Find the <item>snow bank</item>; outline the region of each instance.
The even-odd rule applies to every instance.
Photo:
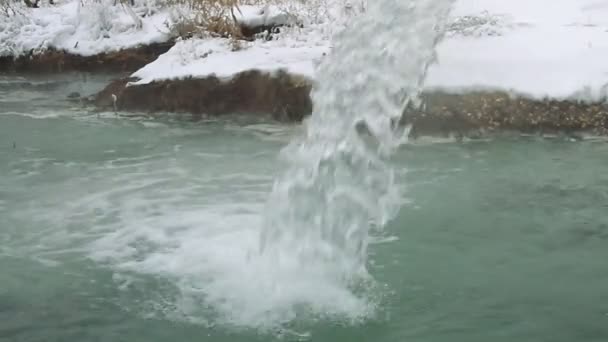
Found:
[[[517,0],[489,0],[479,1],[463,0],[458,2],[452,15],[475,17],[491,16],[496,19],[494,27],[498,29],[488,34],[460,34],[453,32],[438,48],[439,63],[431,68],[426,84],[429,89],[440,89],[448,92],[459,93],[474,90],[502,90],[537,99],[549,97],[554,98],[593,101],[605,100],[608,95],[608,2],[600,0],[547,0],[543,1]]]
[[[155,12],[143,3],[139,3],[135,10],[140,16],[144,15],[141,28],[136,27],[135,22],[121,5],[113,6],[115,0],[102,0],[97,2],[91,1],[82,6],[80,1],[72,1],[50,6],[46,4],[41,8],[29,8],[21,7],[15,15],[7,18],[0,15],[0,56],[10,55],[15,56],[26,54],[32,51],[39,52],[51,48],[65,50],[71,53],[86,56],[157,42],[163,42],[169,39],[168,30],[164,24],[168,16],[167,12]]]
[[[272,72],[283,69],[295,74],[306,75],[313,75],[316,63],[329,49],[327,40],[321,40],[316,44],[310,40],[304,43],[293,40],[280,41],[261,43],[242,43],[238,51],[233,51],[233,46],[231,42],[225,39],[192,39],[179,42],[170,50],[155,60],[132,75],[140,79],[136,84],[143,84],[162,79],[176,79],[188,77],[202,77],[213,75],[220,77],[229,77],[237,73],[253,69]]]
[[[502,36],[477,38],[461,37],[447,40],[438,49],[439,63],[431,68],[426,84],[427,88],[459,93],[474,90],[503,90],[534,98],[570,98],[588,101],[599,101],[608,96],[608,34],[604,29],[594,28],[586,28],[574,29],[565,27],[553,28],[528,28]]]
[[[287,13],[276,6],[258,6],[247,5],[243,6],[239,6],[239,11],[235,11],[234,13],[238,22],[242,25],[248,27],[253,27],[286,25],[293,21]]]
[[[570,98],[589,101],[604,100],[608,95],[608,0],[457,0],[447,36],[438,48],[438,63],[429,70],[427,89],[457,93],[475,90],[496,90],[507,91],[534,98]],[[215,75],[221,77],[227,77],[246,70],[256,69],[272,72],[281,69],[313,78],[316,63],[331,51],[330,36],[363,8],[363,0],[308,0],[304,2],[283,0],[280,6],[243,6],[235,14],[239,22],[248,26],[271,26],[296,20],[304,26],[287,29],[273,39],[235,44],[226,39],[195,39],[179,42],[164,55],[134,74],[144,84],[157,80]],[[169,10],[160,10],[149,0],[137,0],[135,10],[142,19],[142,27],[138,28],[123,6],[112,6],[114,0],[88,1],[84,7],[77,0],[65,0],[57,5],[34,9],[20,8],[18,15],[0,19],[0,55],[17,55],[54,48],[85,56],[146,44],[169,40],[167,22],[172,20]]]
[[[604,0],[458,0],[455,6],[450,31],[438,48],[439,63],[430,68],[427,89],[458,93],[474,90],[502,90],[537,99],[548,97],[596,101],[604,99],[608,93],[608,2]],[[204,77],[210,75],[226,77],[245,70],[255,69],[273,71],[281,69],[313,78],[315,65],[325,53],[331,52],[327,28],[335,18],[305,30],[280,35],[278,40],[247,43],[238,51],[232,51],[228,42],[217,40],[195,40],[180,43],[157,60],[133,74],[141,80],[136,84],[145,84],[155,80],[188,77]],[[260,12],[248,12],[246,16],[254,17]]]
[[[271,72],[282,70],[309,77],[313,77],[316,65],[321,58],[330,51],[330,40],[333,33],[347,23],[349,17],[362,11],[360,6],[344,6],[344,0],[308,0],[305,5],[299,2],[284,1],[282,6],[240,6],[241,11],[235,13],[239,22],[248,26],[269,26],[294,22],[303,23],[302,27],[295,25],[288,28],[283,26],[281,35],[276,35],[270,40],[259,39],[253,42],[239,42],[237,46],[227,39],[192,39],[178,42],[173,48],[153,62],[133,74],[139,81],[132,84],[146,84],[156,80],[211,76],[228,77],[240,72],[253,69]]]

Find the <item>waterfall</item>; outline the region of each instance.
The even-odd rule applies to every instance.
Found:
[[[299,268],[303,272],[313,271],[348,285],[361,276],[366,276],[366,259],[370,229],[380,229],[397,214],[402,200],[400,188],[395,179],[395,173],[390,164],[390,155],[407,139],[407,131],[398,124],[405,107],[419,104],[419,98],[428,67],[435,59],[435,47],[441,38],[445,21],[453,0],[375,0],[370,2],[365,13],[354,20],[351,25],[334,37],[333,49],[317,69],[317,80],[312,93],[314,106],[312,115],[305,124],[305,134],[292,142],[281,152],[288,165],[286,170],[275,182],[267,204],[265,223],[261,238],[261,253],[272,257],[280,267],[286,263]]]

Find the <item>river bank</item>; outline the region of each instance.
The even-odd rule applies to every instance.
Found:
[[[286,122],[300,122],[313,111],[310,95],[313,80],[285,73],[269,74],[255,71],[241,73],[227,81],[214,77],[200,79],[175,80],[155,82],[143,85],[129,86],[136,79],[128,78],[115,81],[94,97],[94,105],[107,110],[149,112],[181,112],[193,114],[197,118],[237,113],[257,115],[269,115],[276,120]],[[411,136],[426,135],[445,135],[476,136],[504,130],[526,133],[555,134],[564,133],[568,134],[585,133],[608,135],[608,106],[604,103],[587,103],[582,101],[549,99],[537,100],[498,91],[490,92],[474,91],[461,94],[454,94],[438,91],[423,93],[423,107],[404,111],[403,123],[412,125]]]
[[[0,72],[36,73],[73,71],[94,72],[120,72],[129,76],[118,79],[96,94],[77,94],[102,110],[155,113],[184,112],[199,118],[237,113],[268,116],[283,122],[299,122],[312,112],[310,91],[314,84],[316,64],[331,51],[331,36],[337,28],[365,9],[333,5],[327,15],[312,20],[311,8],[289,8],[299,20],[296,26],[285,17],[285,8],[245,6],[239,16],[242,32],[248,33],[240,38],[204,37],[176,38],[165,22],[171,17],[170,9],[136,3],[135,11],[143,20],[140,28],[133,27],[128,14],[119,8],[79,7],[67,0],[56,7],[46,6],[33,13],[45,20],[44,25],[35,20],[28,22],[28,31],[16,24],[6,26],[4,32],[8,38],[0,48]],[[488,1],[480,4],[467,0],[459,0],[454,7],[443,42],[438,45],[437,61],[429,70],[421,108],[407,110],[402,122],[413,125],[412,136],[429,134],[471,136],[505,130],[544,134],[589,132],[606,136],[608,128],[608,67],[604,62],[608,56],[608,23],[605,18],[608,8],[589,0],[578,2],[567,0],[554,1],[549,8],[519,0],[508,4],[498,1]],[[110,22],[101,34],[80,20],[82,16]],[[9,32],[21,32],[22,36],[7,36]],[[36,38],[45,33],[46,40]]]

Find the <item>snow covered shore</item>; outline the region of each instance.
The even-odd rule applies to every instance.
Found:
[[[125,7],[120,5],[114,6],[114,0],[91,1],[84,5],[78,0],[58,0],[54,6],[42,1],[41,8],[28,8],[17,3],[6,10],[11,14],[0,13],[0,56],[14,56],[42,53],[50,49],[61,50],[75,55],[88,56],[115,51],[138,46],[165,42],[170,39],[169,31],[165,24],[170,14],[166,11],[161,11],[147,2],[136,2],[137,6],[133,8],[135,14],[141,18],[141,28],[137,25]]]
[[[453,93],[464,93],[474,91],[503,91],[535,99],[552,98],[599,102],[608,98],[608,2],[600,0],[458,0],[454,9],[448,34],[438,48],[438,63],[431,67],[426,85],[427,89]],[[246,70],[256,69],[270,71],[281,69],[313,78],[316,62],[332,49],[328,37],[312,32],[298,32],[286,35],[277,40],[252,43],[238,51],[232,51],[229,44],[222,40],[196,40],[180,42],[171,50],[133,75],[141,80],[134,84],[146,84],[154,81],[187,77],[203,77],[211,75],[227,77]]]
[[[438,63],[431,68],[426,85],[428,90],[456,94],[478,91],[499,91],[538,100],[546,98],[592,102],[603,102],[608,96],[608,0],[457,0],[453,10],[447,35],[438,48]],[[343,0],[329,0],[329,12],[295,5],[290,11],[304,21],[304,25],[284,29],[270,40],[241,41],[236,46],[232,40],[221,38],[190,39],[178,41],[173,48],[132,75],[138,79],[132,86],[142,85],[165,80],[214,76],[228,78],[245,71],[258,70],[272,73],[281,70],[313,79],[316,62],[331,51],[330,35],[357,10],[357,5],[345,8]],[[52,48],[84,56],[172,39],[167,24],[171,19],[171,12],[150,1],[136,2],[135,11],[141,19],[141,28],[134,25],[132,18],[121,6],[110,6],[108,0],[87,6],[80,6],[78,1],[64,0],[59,5],[27,10],[27,14],[0,21],[0,55],[20,55]],[[244,23],[270,25],[284,13],[274,7],[244,6],[238,17]]]
[[[480,25],[478,29],[464,30],[464,34],[453,33],[438,47],[439,63],[432,68],[427,81],[427,88],[459,93],[475,90],[498,90],[511,92],[536,99],[548,98],[568,99],[595,102],[606,100],[608,93],[608,0],[459,0],[452,14],[456,18],[479,18]]]

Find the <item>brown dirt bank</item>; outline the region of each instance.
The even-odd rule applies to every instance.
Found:
[[[437,92],[423,94],[425,106],[424,110],[410,111],[404,117],[404,121],[412,124],[412,135],[419,135],[438,133],[458,133],[466,135],[497,131],[516,131],[526,133],[542,133],[546,134],[588,132],[600,135],[608,135],[608,103],[587,103],[568,100],[560,100],[550,99],[536,100],[523,97],[515,97],[505,92],[473,92],[460,95]]]
[[[16,58],[12,56],[0,56],[0,72],[20,72],[24,73],[33,72],[43,72],[47,73],[56,72],[78,71],[83,72],[133,72],[149,63],[153,61],[159,56],[167,51],[173,46],[174,42],[167,42],[163,43],[157,43],[111,52],[88,56],[74,55],[64,51],[51,49],[39,54],[32,54],[20,56]]]
[[[112,94],[116,95],[116,106],[118,111],[175,112],[184,112],[191,113],[197,116],[242,113],[266,115],[271,114],[273,118],[282,121],[299,121],[311,112],[312,104],[309,96],[311,88],[311,84],[307,79],[283,72],[279,72],[272,74],[256,71],[246,71],[226,80],[213,77],[198,79],[191,78],[180,80],[161,81],[139,86],[126,86],[130,79],[117,80],[109,85],[95,97],[94,102],[99,107],[112,110],[113,106]]]
[[[223,80],[213,77],[193,79],[162,81],[140,86],[126,86],[128,79],[115,81],[97,95],[94,101],[98,107],[113,109],[112,93],[117,97],[116,106],[119,111],[176,112],[187,112],[196,115],[219,115],[232,113],[271,114],[275,119],[283,121],[300,121],[312,111],[312,104],[310,97],[311,83],[308,79],[281,72],[271,74],[255,71],[247,71],[227,80]],[[563,100],[535,100],[519,97],[513,97],[503,92],[475,92],[459,95],[437,92],[424,94],[424,110],[407,110],[402,122],[413,125],[411,135],[460,134],[469,136],[481,133],[506,130],[523,132],[551,134],[561,132],[567,133],[586,132],[608,136],[608,104],[594,104]]]

